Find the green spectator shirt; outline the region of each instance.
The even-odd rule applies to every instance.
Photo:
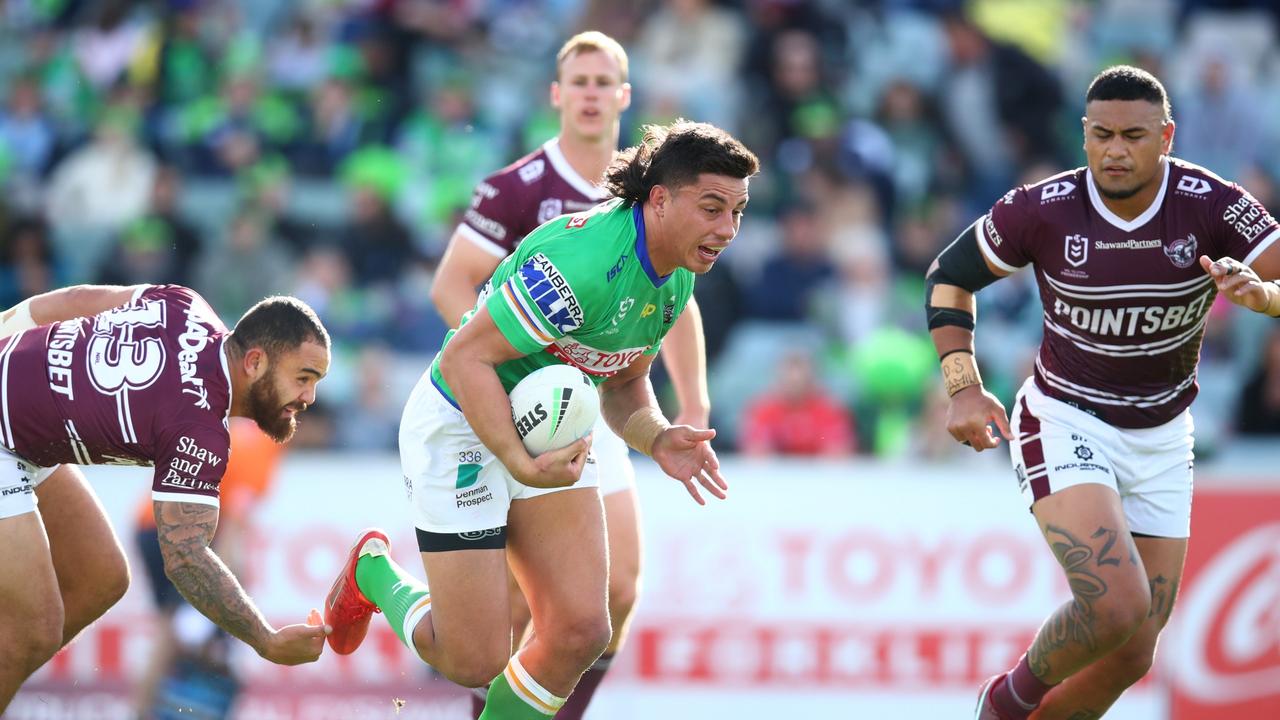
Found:
[[[481,307],[486,308],[503,336],[525,356],[499,365],[496,370],[507,392],[533,370],[559,363],[574,365],[599,384],[644,355],[653,355],[691,297],[694,278],[693,272],[680,267],[668,276],[658,277],[648,255],[642,209],[615,198],[582,213],[557,217],[538,227],[500,264],[479,295],[476,307],[461,319],[464,326]],[[432,380],[451,403],[457,403],[440,372],[438,354],[430,369]],[[447,334],[441,352],[451,340],[456,330]]]

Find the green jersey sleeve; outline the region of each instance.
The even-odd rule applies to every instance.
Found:
[[[516,252],[500,265],[491,280],[490,293],[484,304],[498,328],[514,347],[527,355],[541,350],[562,337],[572,334],[592,321],[587,315],[587,308],[603,309],[595,296],[602,292],[597,274],[601,248],[610,245],[609,239],[628,226],[629,214],[616,201],[600,205],[588,212],[552,220],[533,231],[517,248]]]
[[[507,278],[501,281],[496,276],[485,305],[499,330],[516,349],[527,355],[541,350],[551,343],[581,327],[584,322],[583,308],[565,274],[546,253],[538,252],[524,258],[515,256]]]
[[[685,311],[693,286],[693,273],[682,267],[661,278],[652,267],[643,225],[643,207],[628,207],[615,198],[584,213],[559,217],[537,228],[498,266],[478,299],[477,308],[486,310],[505,339],[522,355],[497,366],[498,375],[507,391],[532,371],[551,364],[566,363],[577,367],[599,384],[644,354],[653,355],[681,312]],[[439,356],[432,367],[432,377],[446,397],[453,397],[438,370]],[[462,319],[464,326],[474,314],[470,313]],[[445,337],[446,348],[453,333]]]

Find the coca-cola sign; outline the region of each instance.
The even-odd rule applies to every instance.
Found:
[[[1204,720],[1224,718],[1235,720],[1271,720],[1280,717],[1280,492],[1209,492],[1198,493],[1183,593],[1175,611],[1165,658],[1174,688],[1173,716],[1174,720]]]

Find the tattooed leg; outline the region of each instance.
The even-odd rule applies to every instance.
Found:
[[[1133,542],[1124,519],[1118,495],[1109,486],[1089,484],[1071,487],[1038,501],[1033,509],[1047,543],[1062,567],[1073,596],[1043,624],[1026,656],[1031,673],[1047,684],[1056,685],[1121,645],[1142,625],[1150,608],[1150,594],[1143,566],[1130,561]]]
[[[1168,622],[1173,609],[1181,579],[1187,541],[1182,539],[1148,538],[1135,538],[1137,549],[1147,570],[1151,601],[1149,613],[1139,630],[1123,645],[1069,678],[1046,695],[1032,720],[1093,720],[1102,716],[1127,688],[1143,677],[1152,664],[1159,633]]]

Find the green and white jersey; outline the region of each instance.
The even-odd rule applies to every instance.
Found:
[[[538,368],[558,363],[574,365],[599,384],[644,355],[653,355],[692,295],[694,274],[683,267],[664,277],[658,276],[650,262],[641,206],[629,207],[618,198],[601,204],[586,212],[555,218],[531,232],[499,266],[481,292],[475,308],[462,318],[461,328],[484,306],[505,338],[526,356],[498,365],[497,372],[508,393],[524,377]],[[450,402],[456,405],[452,392],[439,372],[439,354],[429,370],[433,381]],[[456,331],[449,332],[442,347],[446,347]]]

